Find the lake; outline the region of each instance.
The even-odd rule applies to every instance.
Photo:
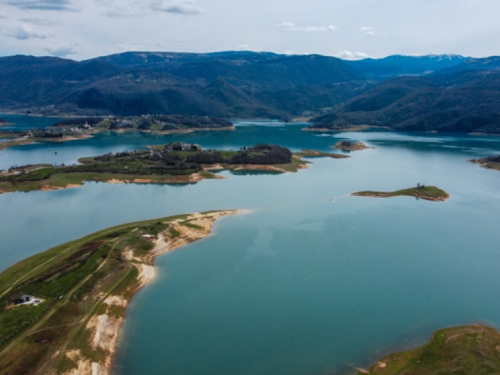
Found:
[[[135,296],[128,310],[116,362],[116,374],[303,374],[311,375],[352,373],[354,366],[367,366],[387,352],[413,347],[428,340],[432,332],[441,327],[483,322],[500,328],[500,286],[498,268],[500,261],[498,221],[500,214],[500,172],[480,168],[466,160],[500,153],[500,137],[373,132],[328,134],[303,132],[303,124],[290,125],[273,122],[241,121],[234,131],[155,136],[139,133],[105,133],[94,138],[60,144],[33,144],[0,151],[0,169],[30,163],[71,163],[82,157],[176,141],[198,143],[204,148],[237,148],[263,142],[274,143],[296,150],[306,148],[328,151],[339,139],[362,141],[376,148],[350,153],[351,159],[316,158],[307,170],[287,174],[223,173],[225,180],[207,180],[187,185],[148,185],[89,183],[79,188],[48,192],[0,194],[0,270],[45,249],[115,224],[190,212],[234,208],[249,209],[250,213],[223,218],[215,224],[212,236],[157,259],[157,278]],[[440,187],[452,196],[447,202],[437,203],[406,197],[380,199],[349,196],[353,192],[363,190],[390,191],[415,185],[419,182]]]

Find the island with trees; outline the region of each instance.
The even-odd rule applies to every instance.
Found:
[[[449,194],[441,189],[434,186],[428,186],[419,183],[416,187],[409,188],[390,192],[366,191],[362,191],[350,194],[356,196],[373,197],[382,198],[386,198],[402,196],[408,196],[430,201],[436,201],[441,202],[446,200],[450,198]]]
[[[27,374],[110,374],[121,327],[127,307],[136,292],[155,277],[154,259],[158,256],[205,237],[211,232],[213,222],[221,217],[243,212],[236,210],[226,210],[175,216],[121,225],[100,231],[71,242],[63,244],[19,262],[0,274],[0,375]],[[36,304],[28,302],[37,300]]]
[[[344,141],[340,141],[335,144],[332,148],[347,152],[364,150],[368,148],[370,148],[363,143],[361,142],[353,142],[345,140]]]
[[[500,373],[500,335],[497,330],[483,325],[471,325],[467,326],[448,328],[436,331],[433,335],[429,343],[415,349],[391,354],[383,358],[367,370],[357,368],[359,375],[366,374],[397,375],[401,374],[410,375],[457,374],[477,375]]]
[[[492,156],[480,159],[477,159],[469,160],[473,163],[475,163],[480,165],[480,167],[488,169],[500,170],[500,155],[495,155],[497,156]]]
[[[113,116],[103,117],[78,117],[70,118],[56,122],[53,126],[42,129],[34,129],[26,131],[6,131],[0,132],[0,139],[4,140],[0,145],[0,150],[9,147],[30,144],[36,142],[62,142],[93,137],[93,135],[99,132],[112,131],[122,132],[123,131],[139,131],[163,134],[180,133],[189,133],[195,131],[219,130],[221,131],[234,130],[234,125],[230,122],[221,118],[204,116],[170,115],[144,115],[140,116],[133,116],[117,117]]]
[[[83,185],[84,181],[90,181],[114,183],[192,183],[205,179],[222,178],[212,172],[216,170],[255,170],[270,171],[278,173],[294,172],[307,167],[308,162],[302,158],[312,155],[313,151],[293,154],[289,149],[277,145],[261,144],[248,148],[244,147],[237,151],[219,150],[203,150],[198,145],[183,143],[171,143],[161,146],[153,146],[146,150],[136,150],[128,152],[112,153],[94,157],[79,158],[80,165],[55,165],[44,164],[21,166],[15,166],[0,173],[0,193],[19,191],[48,190],[55,190]],[[314,156],[325,156],[317,154]]]

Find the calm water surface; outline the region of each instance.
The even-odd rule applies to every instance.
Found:
[[[500,214],[500,172],[484,170],[466,160],[500,152],[500,138],[370,132],[366,133],[316,134],[301,131],[302,126],[245,122],[233,132],[203,132],[179,136],[153,136],[134,133],[104,134],[92,139],[62,144],[37,144],[0,151],[0,168],[36,162],[70,163],[83,156],[136,148],[177,140],[199,143],[205,148],[235,148],[268,141],[295,149],[312,148],[326,151],[340,139],[361,140],[376,148],[351,154],[352,159],[315,159],[310,169],[293,174],[235,174],[224,172],[225,180],[208,180],[192,185],[112,185],[96,183],[62,191],[7,194],[0,196],[0,269],[4,269],[22,258],[111,225],[187,212],[235,208],[249,209],[252,213],[224,218],[216,223],[212,236],[157,259],[158,278],[135,296],[129,309],[118,354],[116,374],[298,374],[340,374],[357,366],[365,366],[391,350],[415,346],[427,340],[433,330],[446,326],[482,321],[500,328],[500,261],[498,221]],[[448,191],[453,198],[443,203],[428,202],[405,197],[389,199],[352,198],[349,193],[361,190],[393,190],[414,185],[418,182],[436,185]]]

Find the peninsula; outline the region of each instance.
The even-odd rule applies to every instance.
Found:
[[[434,186],[427,186],[418,184],[417,187],[399,190],[392,192],[363,191],[350,194],[356,196],[373,197],[382,198],[386,198],[402,196],[407,196],[414,197],[418,199],[433,201],[444,201],[450,198],[449,194],[442,190]]]
[[[193,183],[205,179],[222,178],[211,171],[224,169],[233,170],[258,170],[271,171],[279,173],[290,172],[296,172],[300,169],[307,168],[307,161],[302,159],[308,153],[301,153],[293,154],[289,149],[275,145],[261,144],[248,148],[244,147],[236,151],[203,150],[198,145],[182,143],[171,143],[161,146],[154,146],[147,150],[137,150],[129,152],[111,153],[95,157],[82,158],[78,161],[82,164],[68,166],[64,165],[55,166],[44,164],[14,167],[0,173],[0,193],[19,191],[52,190],[81,186],[86,181],[92,181],[114,183]]]
[[[392,354],[383,358],[368,370],[358,369],[358,375],[367,374],[395,375],[400,374],[410,375],[439,374],[465,374],[472,375],[500,373],[500,335],[497,330],[483,325],[470,325],[472,326],[456,327],[439,330],[433,334],[430,342],[416,349]]]
[[[115,131],[120,132],[133,130],[138,131],[162,134],[181,133],[189,133],[195,131],[220,130],[221,131],[234,130],[234,125],[230,122],[220,118],[205,116],[167,115],[144,115],[142,116],[135,116],[117,117],[113,116],[105,117],[80,117],[70,118],[57,122],[53,126],[42,129],[34,129],[27,131],[9,131],[0,132],[0,138],[5,139],[0,144],[0,150],[9,147],[30,144],[36,142],[62,142],[93,137],[96,133],[108,131]]]
[[[492,156],[480,159],[475,159],[469,161],[480,165],[480,167],[489,169],[500,170],[500,155],[496,155],[498,156]]]
[[[43,252],[18,263],[0,274],[0,375],[12,375],[34,373],[71,375],[110,374],[119,334],[126,308],[136,292],[155,277],[154,260],[158,256],[205,237],[210,233],[213,222],[221,217],[243,212],[236,210],[226,210],[175,216],[121,225],[103,230]],[[38,306],[21,302],[36,298]]]

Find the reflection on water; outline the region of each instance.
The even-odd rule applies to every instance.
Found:
[[[276,171],[256,170],[244,169],[240,169],[242,170],[230,170],[230,174],[238,176],[249,176],[268,175],[278,175],[284,173],[282,172]]]

